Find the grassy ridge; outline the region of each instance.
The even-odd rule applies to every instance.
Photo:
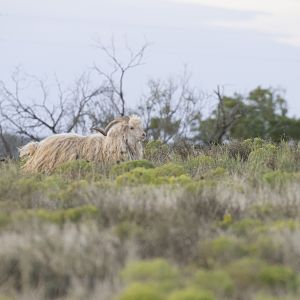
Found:
[[[112,166],[102,166],[83,161],[76,161],[63,165],[50,176],[38,174],[24,175],[20,172],[19,161],[1,165],[0,182],[0,299],[82,299],[153,300],[161,299],[174,300],[209,300],[230,299],[279,300],[300,299],[300,249],[299,245],[300,227],[300,146],[285,143],[273,144],[257,139],[226,145],[196,149],[190,145],[180,144],[170,147],[154,141],[146,145],[144,161],[129,162]]]

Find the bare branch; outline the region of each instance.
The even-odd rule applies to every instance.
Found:
[[[62,132],[70,132],[75,129],[82,131],[82,125],[86,122],[84,119],[87,113],[88,104],[96,99],[105,89],[104,87],[92,88],[88,75],[83,74],[76,83],[75,88],[64,91],[60,83],[57,78],[55,87],[57,96],[52,101],[51,96],[50,89],[46,82],[36,77],[29,75],[23,76],[19,70],[13,74],[12,79],[13,87],[9,88],[4,82],[0,82],[0,114],[4,123],[10,127],[11,131],[28,137],[34,140],[38,140],[48,131],[54,134]],[[40,97],[36,99],[28,96],[32,92]],[[28,88],[34,87],[33,91]]]
[[[135,52],[126,45],[127,50],[129,53],[129,57],[126,63],[123,63],[119,57],[117,56],[114,41],[112,38],[110,47],[104,46],[99,40],[96,47],[102,51],[109,60],[112,66],[113,71],[109,73],[105,71],[100,67],[94,63],[94,68],[101,77],[104,77],[111,89],[116,96],[116,98],[113,94],[110,98],[113,106],[119,115],[124,116],[126,111],[126,100],[124,90],[124,84],[127,73],[129,70],[137,67],[143,64],[142,61],[144,57],[144,54],[149,44],[145,43],[139,50]]]
[[[179,138],[187,137],[191,135],[192,122],[199,114],[202,107],[203,99],[203,95],[190,86],[190,77],[186,71],[178,81],[171,78],[166,82],[158,80],[151,80],[149,83],[149,95],[142,98],[139,108],[139,112],[145,121],[145,129],[148,136],[154,139],[159,139],[165,142],[173,141]]]
[[[242,116],[241,111],[240,103],[238,102],[232,107],[228,110],[226,107],[225,99],[223,94],[223,90],[218,86],[216,90],[214,92],[217,97],[218,102],[216,111],[214,132],[210,138],[210,143],[221,143],[224,137],[239,118]]]

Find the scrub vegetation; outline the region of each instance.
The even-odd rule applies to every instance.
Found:
[[[60,166],[52,175],[34,174],[22,174],[20,167],[25,161],[2,162],[0,169],[0,300],[29,299],[183,300],[295,300],[300,298],[300,145],[283,142],[273,143],[256,138],[226,145],[200,146],[196,147],[187,143],[168,145],[156,141],[145,144],[145,159],[112,165],[102,165],[79,160]]]

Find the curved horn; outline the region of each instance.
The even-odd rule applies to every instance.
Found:
[[[94,127],[90,129],[98,132],[99,132],[105,136],[106,136],[106,132],[105,129],[101,128],[98,128]]]
[[[105,128],[105,130],[104,128],[106,134],[104,135],[107,135],[108,131],[116,124],[122,122],[122,121],[129,122],[130,118],[128,116],[124,116],[122,117],[118,117],[116,118],[108,124]]]

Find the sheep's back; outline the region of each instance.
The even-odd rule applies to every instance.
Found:
[[[68,161],[80,159],[89,159],[85,155],[84,150],[86,146],[86,142],[89,138],[80,135],[72,134],[57,134],[49,137],[40,142],[39,146],[37,150],[34,154],[26,163],[23,168],[26,171],[31,172],[33,171],[49,173],[59,165],[64,163]]]

